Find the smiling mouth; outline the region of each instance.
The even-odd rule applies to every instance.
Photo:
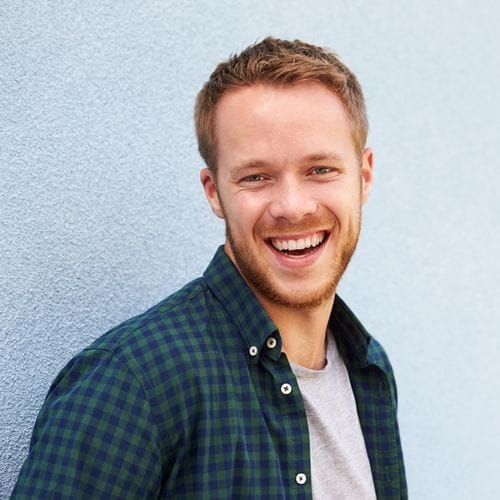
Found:
[[[270,238],[269,242],[274,249],[285,255],[298,257],[310,254],[315,251],[321,246],[323,245],[328,238],[329,234],[325,231],[320,231],[301,238]]]

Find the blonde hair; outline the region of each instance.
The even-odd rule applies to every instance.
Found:
[[[368,130],[368,124],[364,100],[360,85],[356,77],[333,51],[297,40],[291,41],[268,37],[260,42],[250,46],[240,53],[217,65],[207,82],[203,86],[196,99],[194,119],[199,151],[209,169],[216,172],[217,140],[215,132],[215,113],[217,104],[226,91],[258,83],[280,86],[288,86],[307,81],[322,83],[334,92],[341,99],[351,121],[353,143],[360,157],[365,146]]]

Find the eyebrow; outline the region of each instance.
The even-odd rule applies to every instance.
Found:
[[[319,153],[314,153],[305,157],[300,162],[307,163],[305,162],[325,161],[325,160],[334,162],[339,163],[343,161],[342,158],[334,153],[330,152],[317,152]]]

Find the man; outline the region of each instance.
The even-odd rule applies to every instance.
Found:
[[[355,249],[360,231],[361,209],[372,186],[373,152],[366,147],[367,125],[363,96],[356,78],[333,53],[312,45],[267,38],[218,66],[197,97],[195,119],[200,152],[207,165],[201,172],[201,181],[212,210],[226,222],[226,240],[203,275],[155,307],[108,332],[72,360],[53,383],[35,426],[29,456],[20,472],[14,498],[166,498],[205,499],[254,498],[381,499],[406,498],[406,484],[396,416],[396,390],[391,368],[385,353],[336,294],[337,285]]]

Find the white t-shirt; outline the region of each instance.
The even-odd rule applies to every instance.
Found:
[[[327,364],[323,370],[313,370],[291,363],[292,369],[296,377],[303,397],[309,429],[311,454],[311,469],[313,498],[319,500],[337,499],[342,500],[375,500],[376,496],[370,466],[360,425],[355,401],[347,370],[338,350],[333,336],[329,333],[327,347]]]

